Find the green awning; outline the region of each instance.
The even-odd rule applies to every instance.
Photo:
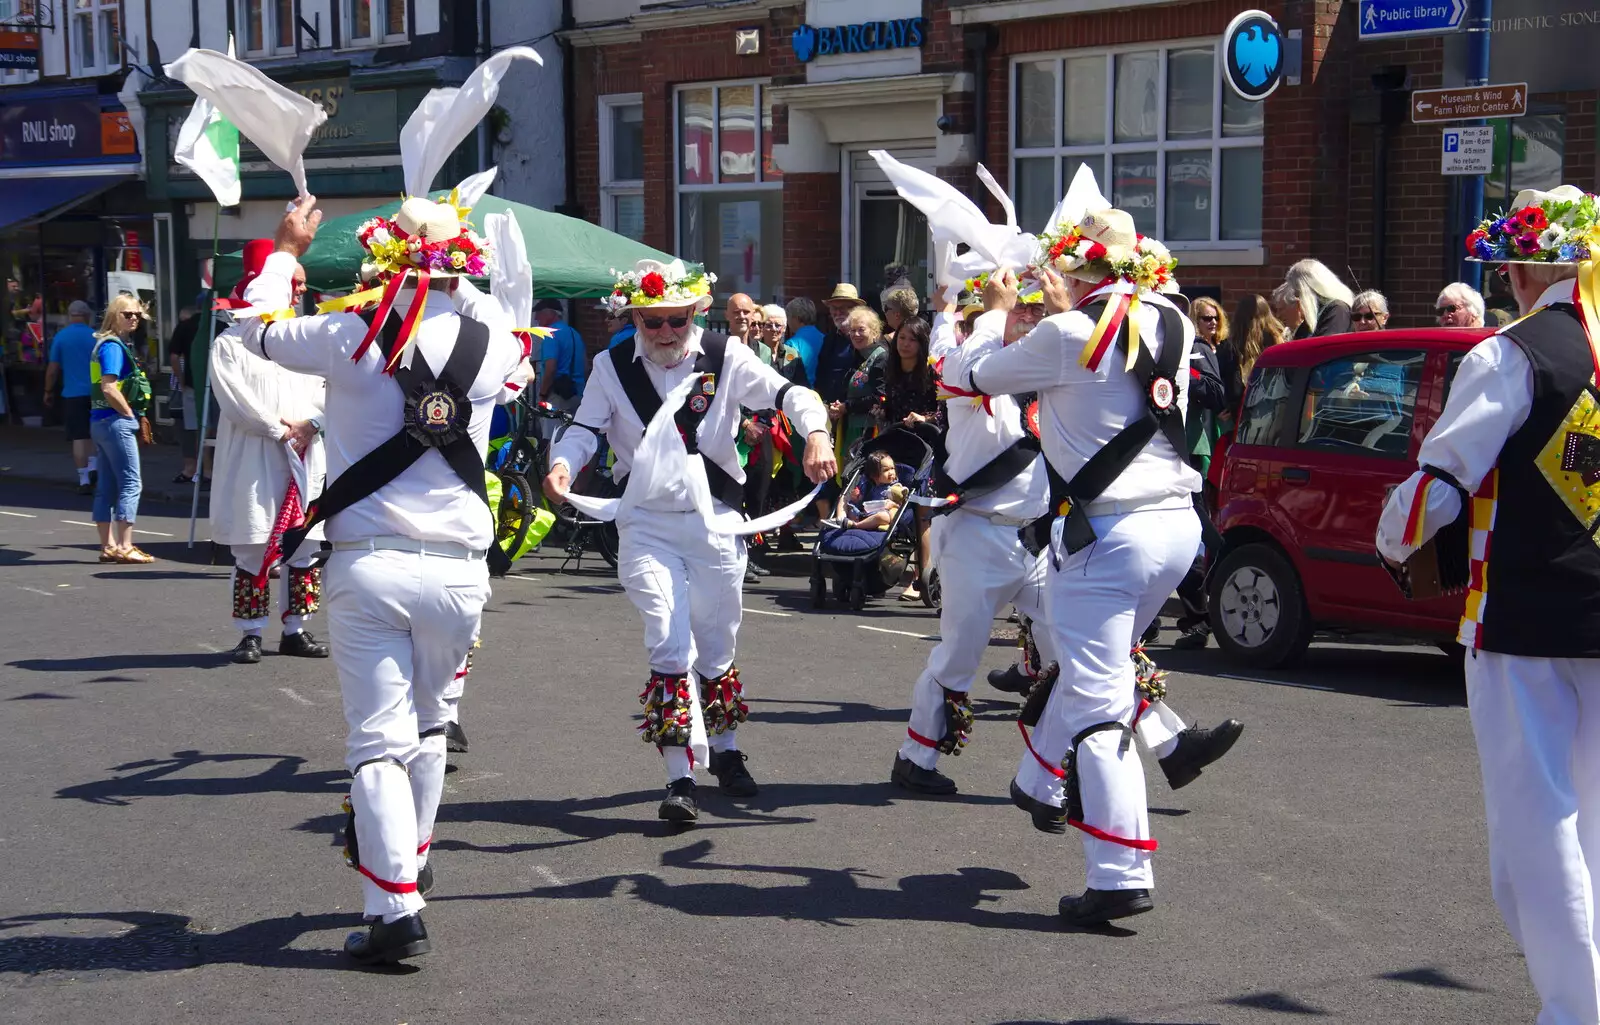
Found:
[[[598,298],[611,293],[614,281],[611,269],[630,269],[640,259],[672,260],[671,256],[586,221],[490,196],[483,196],[468,216],[475,229],[482,233],[482,218],[489,213],[512,212],[522,229],[537,298]],[[394,217],[401,202],[398,198],[392,202],[322,223],[315,241],[302,258],[309,288],[317,292],[342,293],[354,290],[365,251],[356,238],[360,225],[374,216]],[[241,252],[218,256],[215,274],[218,288],[226,292],[240,275]],[[440,190],[433,198],[448,197],[448,190]]]

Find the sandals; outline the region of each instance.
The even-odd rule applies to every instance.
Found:
[[[134,545],[126,550],[115,552],[109,561],[124,564],[146,564],[153,563],[157,560]]]
[[[107,545],[102,547],[100,552],[98,561],[101,563],[114,563],[118,561],[117,554],[117,550],[111,546]]]

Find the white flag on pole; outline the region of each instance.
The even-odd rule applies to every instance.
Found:
[[[208,101],[273,163],[289,173],[301,198],[307,195],[303,156],[317,129],[328,117],[321,105],[277,83],[256,68],[229,55],[203,49],[190,49],[165,68],[167,76],[184,83],[203,100]]]
[[[237,206],[241,199],[241,184],[239,170],[239,131],[208,99],[198,98],[179,133],[174,156],[175,160],[192,171],[208,185],[221,207]]]

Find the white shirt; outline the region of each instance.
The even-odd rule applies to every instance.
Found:
[[[1532,409],[1534,390],[1532,366],[1519,346],[1499,332],[1478,343],[1461,361],[1440,416],[1427,435],[1419,451],[1419,464],[1432,466],[1452,475],[1470,493],[1475,493],[1486,476],[1495,468],[1507,439],[1524,425]],[[1391,493],[1381,514],[1376,539],[1378,552],[1392,561],[1403,562],[1417,549],[1404,543],[1406,526],[1415,494],[1424,474],[1419,470]],[[1459,516],[1462,507],[1459,493],[1453,487],[1435,486],[1429,490],[1423,524],[1423,543]],[[1573,302],[1575,282],[1567,279],[1547,288],[1534,305],[1535,311],[1556,302]]]
[[[986,410],[983,399],[956,396],[946,400],[947,431],[945,473],[960,482],[1026,436],[1019,405],[1011,395],[993,395]],[[1043,466],[1037,461],[1001,487],[963,500],[961,508],[980,514],[1031,522],[1048,510],[1048,480]],[[962,347],[955,339],[955,315],[941,312],[935,315],[929,354],[934,361],[945,359],[949,368],[952,355]],[[997,318],[983,317],[964,345],[976,347],[985,343],[997,328],[1003,335],[1006,319],[1003,315]]]
[[[1080,354],[1096,323],[1085,314],[1076,310],[1047,317],[1026,337],[1002,348],[1005,314],[998,310],[981,315],[973,337],[946,360],[944,378],[960,388],[996,395],[1038,391],[1042,450],[1051,465],[1067,480],[1127,425],[1143,416],[1149,409],[1149,396],[1126,367],[1122,349],[1110,349],[1094,372],[1080,365]],[[1190,505],[1202,482],[1183,452],[1177,452],[1160,430],[1123,472],[1086,511],[1091,515],[1148,508],[1176,508]],[[1137,314],[1141,343],[1158,359],[1166,342],[1155,306],[1172,306],[1166,298],[1144,291]],[[1179,411],[1186,410],[1193,328],[1187,318],[1181,318],[1184,334],[1176,375]]]
[[[358,362],[350,359],[367,333],[367,324],[354,313],[339,313],[280,321],[268,326],[253,318],[243,331],[246,348],[296,372],[323,376],[327,383],[325,435],[329,481],[403,429],[404,396],[397,382],[383,373],[382,339],[375,340]],[[438,451],[429,451],[384,487],[329,520],[326,533],[330,541],[356,541],[387,535],[457,543],[484,550],[494,541],[494,521],[487,504],[458,477]],[[491,328],[487,357],[467,393],[472,407],[468,432],[482,460],[486,452],[493,406],[507,382],[525,374],[521,342],[504,330]],[[444,293],[432,292],[418,329],[416,355],[435,371],[443,370],[455,343],[460,315]],[[245,302],[277,309],[290,305],[293,256],[275,252],[246,290]],[[414,290],[400,292],[393,316],[408,311]]]
[[[554,447],[551,464],[562,463],[569,469],[586,465],[598,447],[595,432],[604,433],[616,457],[613,476],[620,479],[630,474],[634,455],[648,426],[638,417],[619,380],[612,359],[620,349],[611,349],[596,356],[575,419],[593,430],[568,429]],[[713,396],[698,432],[700,452],[741,484],[745,478],[736,447],[736,431],[743,419],[741,407],[753,409],[775,408],[777,393],[791,382],[761,362],[747,346],[730,341]],[[641,362],[650,381],[663,396],[695,372],[696,357],[703,352],[701,327],[691,327],[685,358],[669,369],[644,358],[641,345],[634,345],[634,359]],[[816,393],[802,386],[794,386],[785,395],[784,410],[802,437],[828,428],[827,413]],[[694,507],[685,487],[640,505],[661,511],[691,511]]]

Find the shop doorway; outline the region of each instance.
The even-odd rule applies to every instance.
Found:
[[[865,150],[850,153],[849,251],[845,264],[849,278],[872,305],[877,308],[879,292],[886,286],[885,268],[896,263],[907,268],[907,276],[920,298],[925,299],[932,286],[931,240],[925,215],[900,198],[872,157]],[[935,158],[933,149],[890,151],[904,163],[933,173]]]

